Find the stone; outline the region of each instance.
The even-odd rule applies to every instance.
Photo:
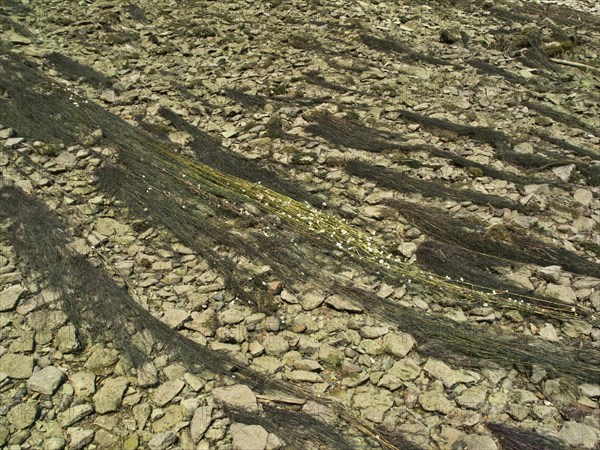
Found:
[[[46,439],[45,439],[41,447],[45,450],[60,450],[64,449],[67,443],[67,442],[65,438],[61,436],[52,436]]]
[[[0,292],[0,311],[7,311],[11,310],[16,307],[18,302],[26,290],[21,285],[14,285]]]
[[[254,393],[248,386],[239,384],[237,385],[221,388],[216,388],[212,390],[212,395],[215,401],[236,408],[234,407],[245,409],[251,411],[257,411],[258,409],[257,399]]]
[[[557,331],[553,325],[549,323],[545,323],[539,330],[538,332],[541,338],[553,342],[559,342],[559,339]]]
[[[392,375],[386,374],[381,377],[381,378],[377,384],[377,386],[385,387],[386,388],[392,391],[394,391],[400,388],[403,384],[402,380]]]
[[[233,450],[265,450],[266,448],[269,434],[261,425],[247,425],[239,423],[233,423],[230,428],[232,439],[232,446]]]
[[[304,310],[309,311],[314,309],[320,306],[325,300],[325,298],[321,290],[317,288],[311,288],[301,292],[299,301],[301,305]]]
[[[389,330],[387,326],[376,327],[374,326],[366,326],[360,328],[359,333],[362,338],[371,339],[376,339],[383,336],[387,334]]]
[[[183,409],[180,405],[176,404],[171,404],[166,407],[163,411],[164,415],[152,423],[152,428],[154,432],[158,433],[173,429],[181,423],[185,422],[185,415]]]
[[[35,423],[38,413],[38,405],[34,402],[28,402],[24,403],[19,403],[8,411],[7,418],[10,424],[17,429],[20,430],[28,428]]]
[[[78,450],[82,449],[86,446],[93,441],[95,435],[95,431],[91,429],[86,429],[75,427],[68,430],[70,437],[70,443],[69,448],[72,450]]]
[[[598,384],[591,384],[585,383],[580,385],[580,390],[582,394],[583,395],[592,398],[600,397],[600,385]]]
[[[254,356],[259,356],[263,354],[265,349],[264,350],[264,346],[257,341],[254,341],[249,344],[249,352]]]
[[[14,354],[10,353],[6,353],[0,357],[0,372],[7,374],[10,378],[21,379],[27,379],[32,375],[33,369],[33,356]]]
[[[308,382],[315,383],[322,382],[323,380],[320,375],[316,373],[311,371],[299,370],[294,370],[286,373],[286,377],[290,380],[295,381]]]
[[[573,195],[573,200],[578,203],[585,207],[590,207],[593,199],[593,195],[592,192],[587,189],[580,188],[575,191]]]
[[[118,353],[116,350],[102,347],[97,347],[92,353],[84,365],[84,367],[94,373],[98,374],[105,373],[107,369],[114,365],[118,359]]]
[[[194,413],[193,417],[190,424],[190,433],[194,444],[198,444],[198,443],[212,422],[212,406],[202,406],[197,409]]]
[[[456,398],[456,402],[461,406],[466,408],[473,409],[477,410],[481,408],[485,402],[487,394],[487,388],[480,386],[475,386],[465,390]]]
[[[273,374],[283,367],[284,364],[277,358],[270,356],[259,357],[254,359],[252,365],[254,367],[261,371]]]
[[[404,333],[398,332],[400,333],[389,333],[383,337],[383,348],[386,353],[393,355],[400,358],[404,358],[413,347],[415,345],[415,341],[411,335]]]
[[[90,396],[94,394],[96,390],[95,383],[95,375],[90,372],[83,371],[81,372],[77,372],[70,375],[69,380],[75,392],[75,395],[79,397],[86,397]]]
[[[568,164],[570,165],[566,165],[553,168],[552,171],[558,178],[565,182],[567,182],[576,166],[573,164]]]
[[[80,345],[76,335],[75,328],[72,326],[67,325],[60,328],[56,333],[54,340],[54,345],[57,350],[64,354],[68,354],[73,352],[79,349]]]
[[[246,317],[246,316],[250,315],[250,311],[245,309],[240,309],[236,308],[234,309],[229,309],[224,311],[219,314],[219,318],[220,322],[224,324],[233,325],[242,322]]]
[[[76,155],[67,151],[63,151],[56,157],[54,161],[57,165],[62,166],[68,168],[73,168],[77,163],[77,159]]]
[[[408,381],[416,379],[421,373],[421,369],[418,364],[414,363],[416,362],[410,358],[405,358],[404,360],[398,361],[388,370],[388,374],[397,378],[404,381]]]
[[[152,450],[166,450],[178,441],[178,436],[174,432],[170,431],[166,431],[164,432],[158,433],[153,436],[148,443],[148,447]]]
[[[27,385],[30,390],[47,395],[52,395],[65,379],[66,377],[62,371],[53,366],[48,366],[33,374],[28,380]]]
[[[527,142],[523,142],[518,144],[513,147],[513,149],[516,153],[523,154],[532,154],[534,153],[534,149],[532,145],[531,144]]]
[[[94,409],[91,404],[86,403],[75,405],[70,407],[66,410],[60,413],[58,417],[61,425],[64,428],[68,427],[78,422],[87,416],[93,413]]]
[[[363,312],[363,308],[358,305],[356,305],[348,300],[339,295],[335,294],[330,296],[325,299],[325,303],[335,309],[339,311],[344,311],[352,313],[359,313]]]
[[[343,352],[339,349],[328,344],[322,344],[317,352],[317,358],[324,366],[333,370],[339,367],[344,357]]]
[[[596,444],[598,444],[600,440],[600,430],[590,426],[574,421],[565,421],[562,427],[558,434],[560,438],[567,442],[571,447],[590,449],[595,448]]]
[[[282,337],[278,335],[274,335],[268,334],[264,339],[262,343],[263,346],[267,355],[277,356],[281,355],[285,353],[289,350],[289,345],[287,341]]]
[[[376,423],[381,423],[385,414],[394,404],[393,396],[387,389],[376,389],[372,388],[362,392],[355,394],[352,400],[353,407],[362,410],[362,414],[368,419]]]
[[[141,387],[147,387],[154,386],[158,383],[159,379],[158,375],[158,371],[156,367],[152,362],[148,362],[138,369],[137,374],[137,385]]]
[[[473,435],[467,435],[462,437],[456,444],[462,444],[462,446],[458,446],[454,448],[461,448],[477,450],[497,450],[498,448],[492,437],[486,436],[471,434]]]
[[[176,396],[181,392],[185,385],[184,381],[180,380],[171,380],[173,381],[168,381],[160,385],[154,392],[152,396],[153,401],[157,406],[162,407],[168,403]]]
[[[129,384],[127,377],[119,377],[107,379],[98,391],[93,397],[95,409],[98,414],[104,414],[116,411],[120,408],[124,394]]]
[[[455,408],[452,402],[446,398],[445,393],[441,390],[434,390],[423,393],[418,396],[418,400],[420,405],[425,411],[434,412],[438,412],[442,414],[448,414]]]
[[[164,323],[168,325],[170,328],[177,329],[186,321],[190,318],[190,314],[188,311],[180,309],[172,309],[166,311],[161,319]]]
[[[543,278],[548,281],[556,283],[560,282],[562,273],[562,268],[558,265],[550,265],[552,266],[540,267],[536,272]]]
[[[430,358],[424,366],[424,370],[432,376],[442,381],[447,388],[451,388],[459,383],[469,383],[476,380],[470,375],[464,374],[460,371],[452,369],[447,365],[441,361]]]
[[[549,283],[546,287],[545,295],[556,298],[564,302],[573,304],[577,302],[577,298],[576,294],[572,288],[568,286]]]

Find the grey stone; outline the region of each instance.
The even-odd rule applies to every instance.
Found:
[[[52,395],[62,383],[66,377],[62,371],[53,366],[48,366],[33,374],[29,379],[27,383],[29,389],[47,395]]]
[[[536,272],[543,278],[548,281],[556,283],[560,282],[562,273],[562,268],[558,265],[550,265],[552,266],[540,267]]]
[[[564,285],[559,285],[550,283],[546,286],[545,295],[556,298],[564,302],[569,303],[576,303],[577,299],[576,294],[571,287]]]
[[[180,393],[185,385],[184,381],[180,380],[173,380],[164,383],[159,386],[154,392],[152,398],[155,404],[161,407],[165,405],[171,401],[174,397]]]
[[[400,333],[390,333],[383,337],[383,347],[386,353],[402,358],[410,351],[415,344],[415,341],[412,336],[406,333]]]
[[[567,182],[576,166],[573,164],[568,164],[570,165],[566,165],[553,168],[552,171],[558,178],[565,182]]]
[[[123,396],[129,384],[127,377],[116,377],[118,378],[107,379],[98,391],[93,397],[95,409],[98,414],[104,414],[118,410],[122,403]]]
[[[497,450],[498,448],[492,437],[486,436],[471,434],[473,435],[467,435],[461,438],[459,442],[463,444],[464,447],[459,447],[462,448],[477,450]]]
[[[117,350],[100,347],[94,350],[84,365],[85,368],[97,374],[105,372],[106,370],[117,362],[118,358],[118,354]]]
[[[70,437],[70,444],[69,446],[71,450],[78,450],[82,449],[86,446],[93,441],[95,435],[95,431],[91,429],[86,429],[75,427],[68,430]]]
[[[75,332],[75,328],[72,326],[62,326],[57,332],[54,339],[54,344],[57,349],[62,353],[67,354],[71,353],[79,349],[80,345]]]
[[[158,371],[154,364],[150,362],[148,362],[138,369],[137,374],[137,385],[141,387],[146,387],[153,386],[157,384],[159,379],[158,375]]]
[[[300,303],[303,309],[308,311],[317,308],[326,300],[321,290],[317,288],[311,288],[304,291],[300,294]]]
[[[182,407],[178,404],[171,404],[166,407],[163,411],[163,416],[156,420],[152,424],[152,428],[154,432],[158,433],[166,431],[175,429],[179,424],[187,424],[185,420],[185,415]]]
[[[424,370],[434,377],[442,381],[444,385],[449,389],[459,383],[469,383],[476,380],[471,376],[463,373],[457,370],[452,369],[447,365],[441,361],[430,358],[424,366]]]
[[[315,383],[322,382],[323,380],[320,375],[316,373],[311,371],[299,370],[292,370],[294,371],[287,372],[286,375],[289,380]]]
[[[161,319],[164,323],[168,325],[170,328],[177,329],[186,321],[190,318],[190,314],[188,311],[180,309],[172,309],[166,311]]]
[[[590,384],[586,383],[580,385],[580,390],[582,394],[586,396],[591,398],[600,397],[600,385],[596,384]]]
[[[442,414],[447,414],[451,412],[455,408],[452,402],[447,399],[443,391],[439,390],[434,390],[419,394],[418,399],[419,403],[424,410],[432,412],[438,412]]]
[[[95,379],[95,375],[90,372],[81,371],[83,372],[77,372],[70,375],[69,380],[74,390],[76,395],[80,397],[87,397],[92,395],[96,392]]]
[[[418,364],[414,363],[416,362],[410,358],[405,358],[402,360],[397,362],[388,370],[388,374],[397,378],[404,381],[408,381],[416,379],[421,373],[421,369]]]
[[[152,450],[167,450],[171,445],[175,444],[178,440],[178,436],[171,431],[167,431],[158,433],[153,436],[148,443],[148,447]]]
[[[377,384],[377,386],[385,387],[386,388],[392,391],[394,391],[401,387],[403,384],[402,380],[392,375],[386,374],[381,377],[381,378]]]
[[[67,151],[64,151],[57,156],[54,161],[57,165],[69,168],[71,168],[75,166],[77,162],[77,158],[74,154]]]
[[[67,442],[65,438],[61,436],[52,436],[46,439],[45,439],[41,447],[45,450],[60,450],[64,449],[67,443]]]
[[[262,343],[267,354],[276,356],[281,355],[285,353],[289,350],[289,345],[287,341],[282,337],[278,335],[267,335],[264,339]]]
[[[235,423],[231,425],[230,429],[232,437],[232,444],[233,450],[265,450],[266,448],[269,434],[261,425],[247,425],[239,423]]]
[[[335,369],[339,367],[344,357],[343,352],[339,349],[328,344],[322,344],[317,352],[317,357],[320,362],[326,367],[331,369]]]
[[[32,375],[33,369],[33,358],[32,356],[7,353],[0,357],[0,372],[6,373],[9,377],[19,379],[27,379]]]
[[[190,433],[194,444],[198,444],[198,443],[212,422],[212,406],[202,406],[197,409],[194,413],[193,417],[190,424]]]
[[[546,323],[539,329],[539,333],[540,337],[546,340],[553,342],[559,342],[559,339],[558,334],[555,328],[552,324],[548,323]]]
[[[17,304],[19,300],[25,291],[22,286],[18,285],[14,285],[0,292],[0,311],[5,311],[12,310]]]
[[[595,447],[600,440],[600,430],[597,429],[588,425],[582,424],[575,421],[566,421],[559,432],[559,437],[565,441],[570,445],[574,447],[590,449]]]
[[[485,402],[487,394],[487,389],[482,386],[474,386],[476,387],[469,388],[464,391],[456,398],[456,402],[461,406],[471,409],[480,409]]]
[[[593,195],[592,192],[587,189],[583,189],[582,188],[578,189],[574,192],[573,197],[574,201],[586,207],[590,206],[593,199]]]
[[[362,414],[368,419],[374,422],[381,423],[386,412],[393,406],[394,402],[392,394],[387,389],[376,389],[372,388],[356,394],[352,399],[353,407],[362,410]]]
[[[513,149],[516,153],[523,154],[532,154],[534,153],[534,149],[532,145],[531,144],[527,142],[522,142],[524,143],[517,144]]]
[[[325,303],[335,309],[340,311],[344,311],[352,313],[359,313],[363,312],[363,308],[336,294],[330,296],[325,299]]]
[[[84,404],[75,405],[60,413],[58,417],[60,421],[61,426],[65,428],[70,426],[78,422],[87,416],[93,413],[94,409],[91,405],[87,403],[82,403]]]
[[[258,369],[265,372],[270,373],[276,373],[279,369],[283,367],[284,364],[277,358],[270,356],[259,357],[254,359],[252,365]]]
[[[359,333],[363,338],[370,339],[376,339],[385,335],[389,332],[388,327],[384,326],[380,327],[368,326],[360,328]]]
[[[8,411],[7,418],[10,424],[17,429],[20,430],[28,428],[35,423],[38,413],[38,405],[34,402],[28,402],[24,403],[19,403]]]
[[[244,309],[238,308],[233,308],[224,311],[219,314],[219,318],[220,322],[224,324],[233,325],[242,322],[246,317],[250,315],[250,310],[245,308]]]
[[[216,388],[212,390],[212,395],[216,402],[225,404],[234,407],[239,407],[251,411],[257,411],[258,409],[257,399],[254,393],[248,386],[239,384],[233,386],[221,388]]]

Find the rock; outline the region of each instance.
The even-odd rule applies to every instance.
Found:
[[[363,308],[336,294],[330,296],[325,299],[325,303],[335,309],[339,311],[344,311],[352,313],[359,313],[363,312]]]
[[[464,436],[455,444],[455,448],[460,448],[478,450],[497,450],[498,448],[496,444],[492,438],[488,436],[484,436],[472,434]],[[462,446],[458,445],[458,447],[456,444],[462,444]]]
[[[18,285],[14,285],[0,292],[0,311],[7,311],[11,310],[15,307],[25,291],[22,286]]]
[[[107,379],[98,391],[93,397],[95,409],[98,414],[104,414],[118,410],[122,403],[123,396],[129,384],[127,377],[116,377],[118,378]]]
[[[170,328],[177,329],[186,321],[190,318],[190,314],[188,311],[180,309],[172,309],[166,311],[163,315],[161,319],[164,323],[168,325]]]
[[[242,322],[250,314],[250,310],[244,309],[233,308],[224,311],[219,314],[219,318],[220,322],[224,324],[233,325]]]
[[[269,433],[267,441],[266,450],[276,450],[282,448],[285,444],[278,436],[272,433]]]
[[[576,166],[573,164],[568,164],[570,165],[566,165],[553,168],[552,171],[558,178],[565,182],[567,182]]]
[[[35,423],[38,413],[38,405],[34,402],[29,402],[25,403],[20,403],[9,410],[6,416],[10,424],[17,429],[20,430],[28,428]]]
[[[596,444],[600,441],[600,430],[597,429],[588,425],[582,424],[575,421],[565,421],[559,433],[559,437],[568,443],[570,446],[578,448],[584,448],[588,449],[595,448]]]
[[[580,385],[580,390],[582,394],[583,395],[592,398],[600,397],[600,385],[596,384],[591,384],[585,383]]]
[[[390,333],[386,335],[383,339],[383,347],[386,353],[391,354],[400,358],[404,358],[409,351],[411,350],[415,343],[415,342],[412,336],[408,334],[399,332],[401,333]]]
[[[212,422],[212,406],[202,406],[197,409],[194,413],[193,417],[190,424],[190,433],[194,444],[198,444],[198,443]]]
[[[303,309],[308,311],[317,308],[326,300],[321,290],[317,288],[311,288],[304,291],[300,294],[300,303]]]
[[[254,367],[261,371],[273,374],[283,367],[284,364],[277,358],[270,356],[259,357],[254,359],[252,365]]]
[[[392,394],[385,389],[376,389],[372,388],[363,392],[357,393],[352,399],[353,407],[362,410],[362,414],[368,419],[379,424],[383,421],[384,414],[393,406],[394,402]]]
[[[184,146],[185,146],[192,142],[193,141],[193,137],[191,135],[184,131],[177,131],[175,132],[169,133],[168,137],[171,142]]]
[[[56,333],[54,340],[54,345],[61,353],[66,354],[72,353],[80,348],[80,345],[75,332],[75,327],[67,325],[60,328]]]
[[[333,370],[339,367],[344,357],[343,352],[339,349],[328,344],[322,344],[317,352],[317,358],[324,366]]]
[[[72,450],[80,450],[93,441],[95,434],[94,430],[75,427],[68,430],[70,435],[70,444],[69,448]]]
[[[98,347],[90,356],[84,365],[85,368],[97,374],[105,373],[107,369],[116,363],[118,359],[118,353],[116,350],[102,347]]]
[[[456,398],[456,402],[461,406],[466,408],[478,410],[484,405],[486,399],[487,393],[487,389],[482,386],[474,386],[476,387],[469,388],[464,391]]]
[[[282,337],[278,335],[274,335],[268,334],[264,339],[262,343],[267,354],[275,356],[281,355],[285,353],[289,350],[289,345],[287,341]]]
[[[55,159],[55,163],[60,166],[62,166],[68,168],[73,168],[77,163],[77,159],[76,155],[67,151],[64,151],[59,154]]]
[[[361,337],[368,339],[376,339],[387,334],[389,330],[387,326],[376,327],[372,326],[367,326],[360,328],[359,333]]]
[[[522,142],[524,143],[517,144],[513,149],[516,153],[523,154],[532,154],[534,153],[534,149],[532,145],[531,144],[527,142]]]
[[[78,422],[87,416],[94,412],[94,408],[89,404],[86,403],[72,406],[65,411],[61,412],[58,417],[59,417],[60,423],[63,428],[66,428]]]
[[[404,381],[408,381],[416,379],[421,373],[421,368],[410,358],[405,358],[397,362],[388,370],[388,374],[397,378]]]
[[[155,386],[159,380],[158,375],[158,371],[154,364],[150,362],[148,362],[138,369],[137,374],[137,385],[141,387],[146,387]]]
[[[86,397],[90,396],[94,394],[96,390],[95,385],[95,376],[92,372],[78,372],[74,373],[69,377],[70,383],[75,391],[75,395],[79,397]]]
[[[185,417],[183,409],[180,405],[176,404],[171,404],[166,407],[163,411],[164,415],[152,423],[152,428],[154,432],[158,433],[166,431],[175,429],[179,424],[185,423]]]
[[[219,403],[223,403],[229,406],[245,409],[251,411],[258,411],[258,406],[256,396],[248,386],[239,384],[233,386],[221,388],[216,388],[212,390],[212,395],[215,401]]]
[[[573,200],[578,203],[585,207],[590,207],[593,199],[593,195],[592,192],[587,189],[580,188],[575,191],[573,195]]]
[[[550,283],[546,286],[545,295],[556,298],[564,302],[574,304],[577,300],[576,294],[571,287],[563,285],[559,285]]]
[[[453,44],[458,43],[462,41],[462,37],[459,26],[451,26],[446,28],[442,28],[440,31],[439,39],[441,43],[449,44]]]
[[[259,342],[255,341],[254,341],[249,344],[249,352],[254,356],[259,356],[263,354],[265,349],[264,348]]]
[[[261,425],[247,425],[239,423],[233,423],[230,428],[232,439],[232,444],[233,450],[265,450],[266,448],[269,434]]]
[[[178,436],[171,431],[166,431],[154,435],[148,443],[148,447],[152,450],[165,450],[167,449],[178,441]]]
[[[175,396],[179,394],[185,385],[184,381],[180,380],[174,380],[163,383],[159,386],[154,392],[152,397],[153,401],[157,406],[161,407],[165,405],[171,401]]]
[[[539,330],[538,332],[541,338],[553,342],[559,342],[559,339],[558,334],[555,328],[552,324],[548,323],[545,323]]]
[[[53,436],[44,440],[42,447],[45,450],[61,450],[65,448],[66,444],[67,444],[66,439],[61,436]]]
[[[548,266],[539,268],[537,272],[541,277],[548,281],[556,283],[560,282],[562,273],[562,267],[557,265]]]
[[[377,386],[385,387],[386,388],[392,391],[394,391],[400,388],[403,384],[402,380],[392,375],[386,374],[381,377],[381,378],[377,384]]]
[[[48,366],[33,374],[29,379],[27,383],[29,389],[47,395],[52,395],[62,383],[66,377],[64,373],[56,367]]]
[[[27,379],[32,375],[33,369],[33,357],[24,355],[6,353],[0,357],[0,372],[7,374],[10,378],[21,379]]]
[[[459,383],[470,383],[476,380],[472,376],[464,374],[458,370],[454,370],[441,361],[430,358],[424,366],[424,370],[434,377],[442,381],[444,385],[449,389]]]
[[[448,400],[442,390],[434,390],[419,394],[418,399],[419,403],[424,410],[432,412],[438,412],[442,414],[448,414],[455,408],[452,402]]]
[[[286,372],[286,376],[289,380],[315,383],[322,382],[323,380],[320,375],[316,373],[311,371],[299,370],[292,370],[294,371]]]

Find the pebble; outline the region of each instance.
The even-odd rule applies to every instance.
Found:
[[[48,366],[36,372],[28,379],[27,386],[33,391],[46,395],[52,395],[64,380],[66,377],[62,371],[53,366]]]

